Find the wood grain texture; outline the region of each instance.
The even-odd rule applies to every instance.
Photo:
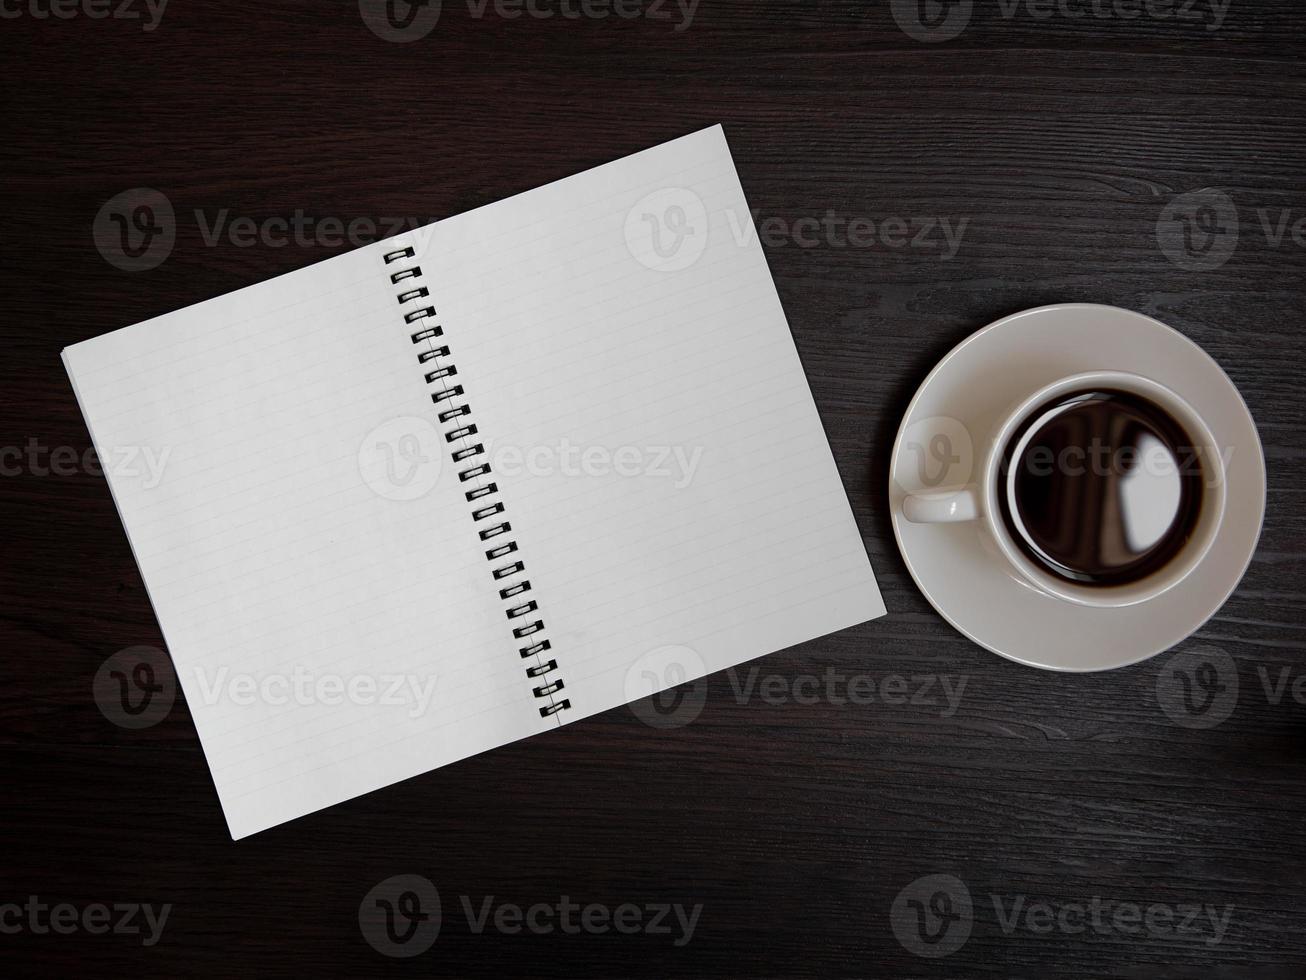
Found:
[[[234,217],[435,218],[462,211],[719,121],[725,124],[745,190],[761,221],[825,216],[967,220],[962,246],[946,261],[937,248],[771,243],[766,250],[890,615],[709,679],[703,713],[685,728],[654,732],[625,709],[444,769],[235,844],[229,840],[185,704],[143,732],[109,725],[90,696],[96,668],[117,649],[163,642],[103,479],[83,470],[57,477],[5,457],[0,755],[6,792],[0,901],[173,903],[162,941],[146,949],[135,936],[0,934],[6,974],[204,975],[670,976],[1297,976],[1306,965],[1305,704],[1266,694],[1262,680],[1306,674],[1306,572],[1303,247],[1266,240],[1257,209],[1306,217],[1306,9],[1296,0],[1232,0],[1220,30],[1171,18],[1045,18],[985,0],[956,40],[923,45],[897,28],[888,1],[702,0],[687,30],[659,20],[478,19],[450,0],[432,34],[411,44],[384,43],[364,26],[356,3],[234,1],[168,5],[156,31],[131,20],[19,16],[5,20],[4,325],[0,396],[4,447],[89,445],[58,355],[63,346],[336,254],[345,246],[242,247],[204,231],[224,208]],[[1106,302],[1155,315],[1205,347],[1236,381],[1258,421],[1269,467],[1268,513],[1261,545],[1241,588],[1184,649],[1219,647],[1238,664],[1239,696],[1229,720],[1207,731],[1176,725],[1157,703],[1162,659],[1110,674],[1070,678],[1017,667],[976,648],[943,622],[914,587],[896,550],[886,511],[887,453],[907,401],[934,361],[974,329],[1019,309],[1062,301]],[[668,936],[476,934],[462,915],[459,895],[529,906],[565,895],[578,902],[703,904],[692,942],[676,947]],[[990,896],[1002,901],[1233,906],[1223,938],[1005,929]],[[414,960],[385,959],[362,940],[357,907],[373,884],[401,872],[428,876],[443,896],[444,923],[434,947]],[[92,243],[91,224],[104,201],[141,185],[163,191],[177,211],[177,245],[159,268],[131,275],[108,264]],[[1234,256],[1215,272],[1185,272],[1158,250],[1155,223],[1173,195],[1211,186],[1237,201],[1244,231]],[[976,903],[970,941],[946,958],[923,959],[894,937],[889,910],[903,887],[930,873],[961,878]],[[740,697],[753,666],[786,691],[802,676],[934,677],[934,704]],[[943,676],[966,685],[955,713],[938,697]]]

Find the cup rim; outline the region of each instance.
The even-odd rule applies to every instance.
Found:
[[[1208,424],[1191,404],[1163,383],[1126,371],[1102,369],[1069,375],[1039,387],[1007,412],[990,444],[982,473],[980,493],[984,523],[1007,561],[1033,586],[1058,598],[1081,605],[1110,608],[1139,604],[1163,594],[1186,579],[1210,551],[1223,520],[1226,501],[1225,462]],[[1208,514],[1202,518],[1199,542],[1184,549],[1167,567],[1138,581],[1114,586],[1082,586],[1062,580],[1039,568],[1020,551],[1000,516],[997,471],[1013,433],[1039,404],[1065,390],[1106,383],[1154,399],[1168,410],[1177,406],[1181,424],[1206,451],[1213,473],[1205,489],[1214,493],[1215,501],[1202,507]]]

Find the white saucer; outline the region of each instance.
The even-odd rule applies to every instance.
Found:
[[[1233,383],[1202,349],[1168,326],[1138,313],[1101,305],[1068,304],[1039,308],[1006,317],[977,332],[953,349],[931,372],[909,406],[893,450],[889,491],[894,532],[908,569],[929,602],[961,633],[992,652],[1032,667],[1073,672],[1105,670],[1134,664],[1168,649],[1202,626],[1222,605],[1242,578],[1255,549],[1264,516],[1266,480],[1262,447],[1250,413]],[[1227,466],[1227,502],[1224,521],[1208,554],[1187,578],[1166,593],[1134,606],[1104,609],[1072,604],[1035,589],[1008,564],[981,522],[917,525],[904,520],[901,504],[906,493],[966,483],[982,447],[1019,398],[1062,377],[1093,370],[1123,370],[1155,379],[1185,398],[1206,421],[1219,446],[1234,448]]]

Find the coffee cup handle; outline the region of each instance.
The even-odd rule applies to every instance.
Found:
[[[903,501],[903,515],[910,523],[923,524],[957,523],[977,520],[980,515],[977,489],[973,486],[944,493],[920,493],[907,495]]]

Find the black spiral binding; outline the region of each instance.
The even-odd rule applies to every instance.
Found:
[[[504,503],[493,498],[499,492],[487,460],[472,461],[485,454],[485,446],[472,440],[478,433],[462,384],[449,381],[458,375],[449,347],[443,343],[443,328],[434,322],[436,311],[430,304],[430,290],[418,282],[424,274],[417,264],[390,273],[391,283],[404,287],[397,297],[401,306],[417,305],[403,314],[406,325],[418,328],[410,335],[414,345],[424,345],[417,358],[427,383],[436,387],[431,396],[446,439],[454,463],[472,463],[457,472],[461,483],[470,485],[465,493],[480,540],[491,543],[485,555],[492,564],[492,577],[507,604],[505,611],[515,639],[530,641],[519,649],[520,657],[531,662],[526,670],[535,697],[549,701],[538,709],[541,716],[547,718],[571,707],[569,699],[556,697],[566,686],[560,677],[547,677],[559,669],[556,659],[543,659],[551,647],[535,600],[527,594],[533,590],[515,541],[507,540],[513,528],[504,515]],[[416,256],[413,247],[404,247],[383,254],[387,266]]]

